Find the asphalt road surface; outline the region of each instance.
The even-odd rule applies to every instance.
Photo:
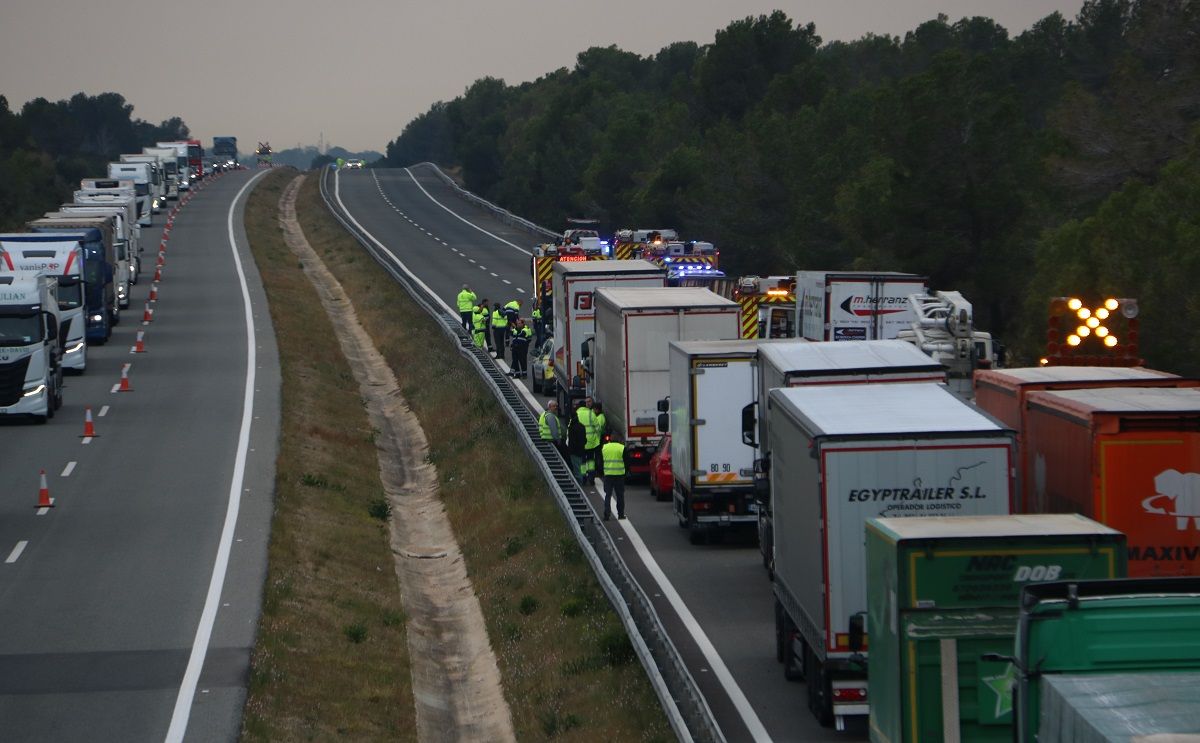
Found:
[[[143,230],[144,270],[109,344],[90,347],[87,373],[67,378],[62,410],[46,425],[0,420],[0,739],[7,741],[134,741],[235,739],[238,733],[264,578],[279,421],[279,372],[274,338],[262,288],[242,231],[241,206],[254,172],[233,172],[210,182],[179,212],[170,235],[151,324],[142,323],[166,212]],[[45,512],[36,509],[40,469],[45,469],[55,507]],[[97,438],[82,439],[86,406],[93,411]],[[245,273],[249,308],[245,304],[231,237]],[[126,363],[132,392],[114,392]],[[144,331],[145,354],[131,353],[138,331]]]
[[[607,522],[635,574],[654,602],[729,740],[846,741],[867,739],[864,719],[851,720],[843,734],[820,726],[806,708],[804,684],[786,681],[774,655],[774,613],[771,589],[753,534],[732,534],[720,543],[692,546],[672,514],[670,503],[653,501],[646,486],[630,485],[626,494],[628,520]],[[522,315],[528,317],[532,290],[531,249],[537,240],[525,231],[501,223],[485,211],[463,201],[430,170],[418,166],[408,170],[385,169],[342,171],[337,176],[337,193],[354,219],[451,307],[464,281],[481,297],[503,301],[522,299]]]

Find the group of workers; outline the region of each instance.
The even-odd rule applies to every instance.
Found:
[[[616,500],[617,519],[625,519],[624,480],[625,476],[624,445],[614,439],[608,431],[602,405],[589,397],[575,401],[569,419],[560,418],[558,401],[550,400],[538,421],[540,437],[552,443],[568,463],[579,485],[593,485],[598,471],[603,473],[605,494],[603,519],[609,521],[612,511],[612,499]],[[527,374],[527,356],[530,343],[540,348],[546,334],[546,324],[549,320],[549,286],[543,291],[544,302],[535,305],[531,317],[533,329],[520,314],[521,301],[515,298],[502,306],[498,301],[493,308],[487,298],[479,299],[466,283],[455,299],[463,328],[470,333],[477,348],[485,348],[498,359],[503,359],[506,346],[510,351],[510,377],[521,378]]]

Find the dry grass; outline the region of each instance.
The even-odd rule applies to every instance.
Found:
[[[394,370],[407,401],[422,422],[439,473],[441,493],[482,605],[519,740],[614,741],[666,741],[673,737],[660,706],[622,628],[525,451],[513,441],[513,433],[501,409],[472,370],[425,315],[323,208],[315,178],[308,178],[300,193],[296,208],[307,239],[349,293],[361,321]],[[295,262],[271,260],[263,272],[291,273]],[[315,324],[305,325],[300,341],[308,346],[318,341]],[[309,357],[329,360],[329,354],[312,347]]]
[[[243,720],[243,739],[254,741],[347,740],[413,740],[414,718],[403,613],[385,523],[372,515],[372,508],[382,497],[372,432],[355,382],[317,296],[282,237],[277,220],[277,202],[294,171],[282,170],[267,176],[252,193],[246,211],[246,229],[269,298],[282,369],[282,427],[264,606],[252,666],[249,697]]]

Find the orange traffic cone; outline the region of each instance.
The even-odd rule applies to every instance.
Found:
[[[162,267],[165,263],[165,253],[160,250],[157,258],[156,267]]]
[[[162,265],[156,267],[155,273],[153,279],[154,282],[159,282],[162,278],[162,271],[161,273]]]
[[[143,323],[146,324],[150,323],[152,320],[152,316],[153,312],[150,306],[148,301],[145,305],[143,319]]]
[[[92,438],[96,437],[91,407],[89,406],[85,408],[85,414],[84,431],[81,438]]]
[[[38,497],[38,502],[35,507],[38,508],[50,508],[54,507],[54,500],[50,497],[47,482],[45,469],[40,470],[40,485]]]
[[[157,301],[157,283],[153,283],[148,296],[149,301]]]
[[[133,349],[133,353],[145,353],[144,342],[144,331],[138,331],[137,333],[135,345]],[[89,410],[89,418],[90,416],[90,408]]]
[[[132,391],[128,377],[128,372],[131,365],[126,364],[122,367],[120,383],[118,390],[120,392],[128,392]]]
[[[159,253],[164,253],[167,246],[167,241],[168,240],[164,239],[160,242],[160,249]]]

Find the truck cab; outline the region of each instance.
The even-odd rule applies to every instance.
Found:
[[[157,213],[165,206],[166,200],[167,186],[165,176],[160,166],[161,162],[159,155],[133,154],[122,154],[119,162],[127,164],[145,164],[150,168],[149,185],[149,192],[152,198],[151,209],[153,213]]]
[[[59,333],[59,308],[56,278],[43,275],[13,273],[0,276],[0,417],[27,415],[39,422],[47,421],[62,404],[62,390],[61,341]]]
[[[112,237],[103,231],[103,221],[84,217],[70,224],[67,220],[40,219],[29,223],[27,227],[34,233],[54,235],[61,239],[77,240],[83,249],[84,265],[84,297],[87,341],[102,344],[108,341],[119,314],[114,284],[115,262]]]
[[[83,250],[78,240],[50,235],[22,234],[0,235],[0,267],[15,274],[44,275],[55,277],[58,282],[57,296],[59,312],[59,332],[62,343],[62,365],[67,372],[84,373],[87,363],[84,268]]]
[[[138,226],[151,226],[157,197],[152,168],[152,164],[144,162],[135,163],[113,162],[108,164],[108,173],[109,179],[106,183],[120,182],[127,180],[133,183],[138,204]],[[102,185],[97,181],[85,181],[80,184],[85,188],[110,188],[115,186]]]

